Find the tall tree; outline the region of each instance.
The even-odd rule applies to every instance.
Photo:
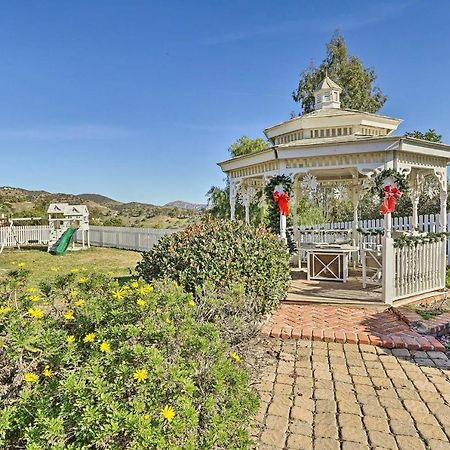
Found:
[[[228,150],[233,158],[236,157],[250,154],[258,152],[264,150],[268,147],[268,142],[261,138],[252,139],[246,136],[242,136],[242,137],[236,140],[228,149]]]
[[[342,108],[358,110],[372,113],[376,113],[384,104],[387,98],[378,87],[374,87],[373,84],[377,77],[374,69],[364,67],[360,59],[356,56],[349,54],[344,37],[336,31],[331,40],[327,45],[327,56],[318,67],[313,64],[301,74],[297,89],[292,94],[294,101],[300,103],[302,108],[302,113],[307,113],[314,110],[314,91],[327,73],[333,80],[342,87],[341,100]]]
[[[434,142],[441,143],[442,141],[442,135],[437,134],[437,132],[433,129],[429,129],[425,132],[423,132],[415,130],[411,132],[406,132],[405,135],[406,136],[429,141]]]

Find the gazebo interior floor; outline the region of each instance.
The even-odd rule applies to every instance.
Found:
[[[297,268],[291,271],[292,282],[287,295],[286,302],[322,303],[346,304],[366,306],[369,305],[386,307],[382,301],[382,289],[381,285],[368,285],[364,289],[362,285],[362,278],[361,269],[349,269],[349,276],[347,282],[342,282],[323,280],[307,280],[306,271],[305,267],[301,269]]]

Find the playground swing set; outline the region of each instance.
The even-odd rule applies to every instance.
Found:
[[[43,220],[41,217],[19,218],[0,218],[0,255],[4,248],[17,248],[28,247],[47,246],[47,251],[55,255],[62,255],[66,253],[72,243],[71,250],[90,248],[89,220],[89,211],[85,205],[70,205],[67,203],[51,203],[47,211],[48,215],[48,225],[42,224]],[[75,236],[77,237],[77,241],[81,241],[81,246],[77,247],[75,243]]]

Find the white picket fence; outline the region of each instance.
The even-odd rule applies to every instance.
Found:
[[[445,267],[442,263],[445,256],[444,242],[439,241],[437,242],[420,242],[413,246],[406,246],[393,249],[394,259],[394,266],[393,281],[394,285],[393,294],[393,299],[395,300],[407,297],[441,289],[445,287]]]
[[[122,227],[112,227],[90,226],[90,241],[91,245],[103,247],[109,247],[139,251],[148,251],[157,243],[162,236],[176,232],[178,230],[164,229]],[[13,248],[17,247],[17,240],[21,247],[32,246],[47,246],[50,235],[49,225],[41,225],[39,226],[14,226],[14,236],[9,234],[9,226],[0,227],[0,249],[6,237],[5,248]],[[82,242],[81,233],[77,233],[75,237],[76,242]]]
[[[157,243],[162,236],[173,233],[180,230],[144,228],[120,227],[90,226],[90,241],[91,245],[102,247],[108,247],[140,251],[148,251]],[[78,243],[80,237],[76,237]]]
[[[14,226],[14,234],[10,235],[10,227],[6,226],[0,227],[0,247],[1,247],[6,237],[5,248],[12,247],[17,247],[17,243],[21,246],[40,245],[47,245],[48,243],[50,233],[48,225],[40,225],[36,226]]]

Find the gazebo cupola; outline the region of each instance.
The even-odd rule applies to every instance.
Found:
[[[341,107],[340,100],[340,95],[342,91],[342,88],[326,75],[325,77],[319,85],[314,93],[315,97],[315,109],[316,111],[324,109],[338,109]]]

